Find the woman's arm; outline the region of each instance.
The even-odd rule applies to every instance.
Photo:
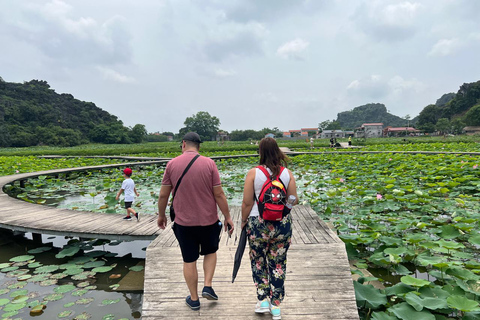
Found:
[[[255,168],[249,170],[245,179],[244,190],[243,194],[242,209],[241,208],[242,214],[242,229],[246,224],[252,208],[255,203],[254,198],[254,186],[255,172]]]
[[[288,196],[293,195],[296,197],[294,204],[298,204],[298,198],[296,184],[295,178],[290,170],[288,170],[288,172],[290,176],[290,180],[289,184],[287,188],[287,198],[288,200]]]

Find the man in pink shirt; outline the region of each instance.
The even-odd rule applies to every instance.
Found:
[[[199,156],[182,179],[174,198],[175,220],[172,228],[179,243],[184,263],[184,275],[190,294],[186,299],[187,305],[193,310],[199,310],[200,304],[197,288],[198,284],[198,274],[196,262],[200,255],[204,255],[204,287],[201,295],[209,300],[219,300],[212,287],[212,282],[217,260],[216,256],[222,224],[218,218],[217,204],[224,217],[225,232],[229,228],[233,233],[234,225],[230,215],[227,200],[222,188],[218,170],[214,161],[208,157]],[[185,169],[194,157],[198,155],[201,139],[197,133],[189,132],[182,139],[182,155],[173,159],[167,164],[164,174],[158,201],[159,216],[157,222],[159,228],[165,229],[167,222],[165,213],[170,193],[174,190]]]

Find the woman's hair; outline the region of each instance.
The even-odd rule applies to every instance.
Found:
[[[264,165],[271,170],[274,177],[280,173],[280,167],[283,165],[285,168],[287,165],[288,157],[281,151],[275,139],[271,138],[263,138],[259,144],[260,165]]]

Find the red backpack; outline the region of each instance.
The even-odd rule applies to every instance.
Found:
[[[285,168],[281,166],[278,176],[275,177],[269,174],[269,172],[262,166],[256,167],[263,172],[267,178],[267,180],[264,184],[260,192],[258,199],[255,194],[255,199],[258,206],[259,214],[262,219],[270,221],[278,221],[282,220],[286,202],[287,198],[286,188],[280,177],[281,174]]]

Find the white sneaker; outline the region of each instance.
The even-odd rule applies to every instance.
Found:
[[[255,308],[255,312],[258,313],[269,313],[270,311],[270,303],[267,299],[263,299],[265,300],[259,301],[257,302]]]
[[[281,314],[280,307],[276,306],[271,306],[270,311],[273,320],[281,320]]]

